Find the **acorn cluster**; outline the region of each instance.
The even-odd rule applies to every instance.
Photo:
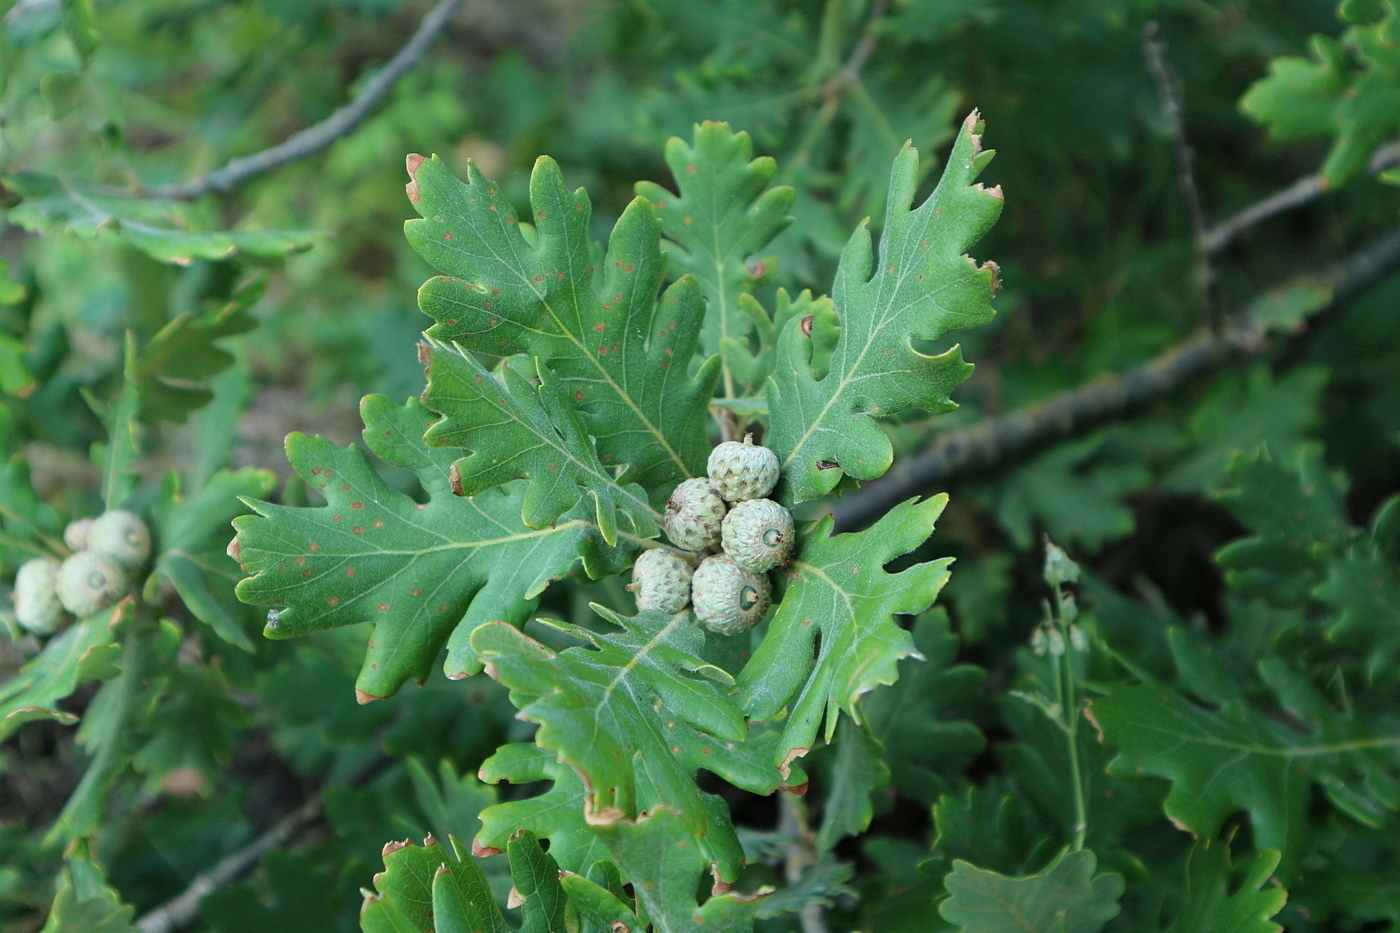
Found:
[[[17,622],[27,630],[41,635],[53,633],[65,624],[69,614],[81,618],[94,615],[129,593],[134,574],[148,559],[152,547],[149,528],[140,517],[129,511],[111,510],[96,518],[77,519],[64,529],[64,542],[74,552],[61,562],[51,557],[35,558],[22,565],[15,580],[14,593]]]
[[[675,546],[694,553],[699,565],[671,551],[656,548],[643,553],[634,565],[632,586],[639,609],[676,613],[691,604],[699,621],[714,633],[733,635],[749,630],[762,619],[770,603],[771,588],[767,573],[788,563],[794,542],[794,522],[788,510],[767,497],[779,479],[779,460],[769,448],[753,444],[751,434],[741,442],[724,442],[713,449],[708,461],[707,478],[687,479],[677,486],[668,503],[664,521],[666,534]]]

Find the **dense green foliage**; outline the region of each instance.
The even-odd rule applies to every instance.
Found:
[[[160,930],[161,907],[230,855],[253,854],[178,922],[198,931],[972,931],[1370,931],[1400,926],[1400,337],[1394,235],[1400,22],[1393,0],[1300,4],[861,0],[471,0],[363,123],[316,151],[190,199],[177,186],[316,123],[368,86],[431,9],[417,0],[21,0],[6,7],[0,44],[0,589],[34,556],[68,556],[67,523],[121,507],[146,517],[155,545],[117,604],[37,636],[0,602],[0,932]],[[752,430],[784,468],[775,497],[799,518],[794,559],[774,575],[773,611],[752,634],[717,637],[682,613],[639,612],[623,584],[638,552],[663,545],[661,515],[678,480],[703,474],[711,445]],[[1056,405],[1058,394],[1163,356],[1214,322],[1236,328],[1232,363],[1035,450],[994,452],[985,471],[932,483],[907,472],[938,439]],[[1310,176],[1289,212],[1212,226],[1269,195]],[[843,510],[891,480],[904,492],[875,515]],[[1295,274],[1363,253],[1339,275]],[[1163,101],[1160,54],[1180,105]],[[1143,54],[1148,22],[1167,44]]]

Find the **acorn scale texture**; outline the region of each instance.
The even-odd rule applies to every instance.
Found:
[[[656,610],[673,614],[685,608],[690,603],[692,570],[690,563],[675,553],[660,549],[649,549],[639,555],[633,567],[633,582],[629,588],[634,592],[638,610]]]
[[[20,567],[15,580],[14,593],[17,620],[21,627],[36,634],[49,634],[57,630],[63,622],[64,610],[57,593],[56,585],[60,565],[57,560],[47,557],[30,559]]]
[[[791,513],[781,505],[769,499],[752,499],[733,504],[722,524],[722,545],[724,553],[738,565],[754,572],[764,573],[788,562],[795,538],[794,525]]]
[[[150,553],[151,539],[149,530],[145,522],[134,513],[123,510],[112,510],[103,514],[93,521],[87,536],[87,550],[105,556],[123,570],[129,572],[136,570],[145,562]]]
[[[706,558],[696,570],[692,579],[692,604],[697,617],[706,628],[719,634],[728,635],[740,634],[752,628],[761,620],[768,609],[771,597],[770,583],[765,576],[745,569],[726,556],[722,554]]]
[[[120,599],[127,592],[127,580],[120,567],[106,557],[91,551],[83,551],[72,555],[63,561],[58,571],[56,584],[57,594],[64,608],[81,618],[93,615]]]
[[[664,522],[667,535],[676,546],[686,550],[698,550],[720,543],[721,525],[727,507],[709,481],[703,478],[683,480],[674,490],[667,504]]]
[[[780,465],[776,454],[768,448],[753,444],[751,433],[741,442],[730,441],[719,444],[712,451],[708,459],[707,470],[711,483],[724,500],[731,503],[766,497],[774,489],[779,477]]]

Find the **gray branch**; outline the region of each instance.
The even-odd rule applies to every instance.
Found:
[[[325,787],[321,787],[301,804],[244,847],[221,860],[212,869],[197,876],[179,895],[138,918],[134,928],[141,933],[175,933],[192,925],[198,917],[201,903],[206,896],[236,881],[254,869],[263,855],[272,850],[289,848],[306,831],[322,819],[324,808]],[[382,754],[375,754],[345,780],[352,787],[364,785],[389,765],[390,759]]]
[[[297,132],[279,144],[257,153],[233,159],[222,167],[192,181],[161,186],[151,192],[158,197],[192,199],[211,193],[226,193],[251,177],[319,152],[350,133],[364,120],[398,80],[418,62],[466,0],[441,0],[425,16],[414,34],[398,53],[370,80],[355,98],[319,123]]]
[[[1275,215],[1305,204],[1330,190],[1322,175],[1314,174],[1299,179],[1287,187],[1259,201],[1204,231],[1201,246],[1208,254],[1220,251],[1241,232]],[[1400,143],[1392,142],[1376,150],[1369,162],[1368,169],[1374,175],[1400,163]]]
[[[883,477],[831,504],[837,527],[843,529],[860,528],[899,502],[930,489],[941,489],[962,479],[980,477],[1059,442],[1081,436],[1095,428],[1139,413],[1237,357],[1250,355],[1264,348],[1270,328],[1247,308],[1233,318],[1217,337],[1203,332],[1167,350],[1154,359],[1120,374],[1105,376],[1008,415],[938,435],[922,452],[896,463]],[[1396,229],[1345,259],[1321,271],[1288,281],[1282,289],[1302,285],[1329,291],[1328,307],[1336,307],[1375,283],[1400,263],[1400,229]]]

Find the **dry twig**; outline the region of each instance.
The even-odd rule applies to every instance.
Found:
[[[393,58],[365,86],[355,98],[319,123],[297,132],[279,144],[257,153],[233,159],[223,166],[192,181],[160,186],[150,193],[165,198],[193,199],[209,193],[226,193],[249,178],[324,150],[337,140],[349,134],[364,120],[398,80],[418,62],[466,0],[442,0],[424,17],[415,33]]]

